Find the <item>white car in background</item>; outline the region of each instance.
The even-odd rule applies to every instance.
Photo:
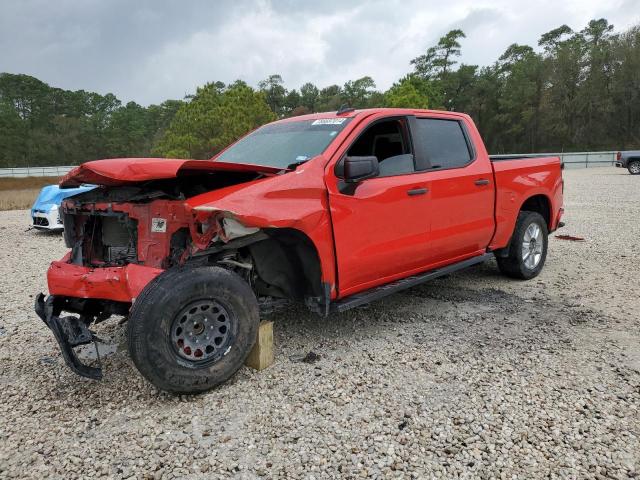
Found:
[[[31,209],[31,227],[41,230],[60,231],[64,229],[60,212],[60,206],[63,199],[95,188],[93,185],[85,185],[74,188],[61,188],[56,185],[49,185],[42,188],[38,196]]]

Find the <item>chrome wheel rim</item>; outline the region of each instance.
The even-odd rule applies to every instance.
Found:
[[[630,169],[631,173],[637,174],[640,173],[640,162],[632,162],[629,166],[629,171]]]
[[[171,329],[171,342],[177,354],[184,359],[198,363],[210,361],[223,355],[232,340],[231,329],[231,318],[227,310],[218,302],[210,299],[193,302],[180,311],[173,321]]]
[[[541,260],[543,251],[543,243],[544,241],[541,227],[536,223],[531,223],[526,229],[522,245],[522,259],[525,267],[531,270],[535,269],[539,264]]]

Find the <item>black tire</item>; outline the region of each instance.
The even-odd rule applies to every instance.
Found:
[[[242,366],[256,340],[259,320],[258,302],[252,290],[244,280],[233,272],[217,267],[202,266],[198,267],[181,267],[165,271],[148,285],[134,302],[128,321],[128,348],[134,363],[142,375],[159,389],[175,393],[190,394],[206,391],[226,381]],[[185,322],[185,309],[196,310],[190,306],[195,304],[204,311],[197,310],[191,319],[198,315],[206,321],[215,322],[222,318],[225,323],[225,339],[219,352],[213,345],[206,346],[209,357],[201,361],[184,358],[186,348],[181,350],[179,341],[175,343],[175,332],[181,327],[177,322]],[[208,301],[220,306],[225,313],[219,317],[215,313],[207,318],[204,306]],[[220,311],[215,306],[210,313]]]
[[[632,175],[636,175],[640,174],[640,160],[630,160],[627,166],[628,170]]]
[[[521,211],[518,216],[512,238],[506,256],[497,254],[496,258],[500,271],[507,276],[514,278],[527,280],[536,277],[541,271],[544,265],[546,259],[548,246],[548,232],[547,225],[543,217],[538,212]],[[536,224],[540,228],[542,241],[541,257],[535,266],[528,266],[523,257],[523,245],[525,241],[525,234],[527,230],[532,224]]]

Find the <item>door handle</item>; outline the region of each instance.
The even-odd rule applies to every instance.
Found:
[[[407,191],[407,194],[410,196],[422,195],[427,193],[429,189],[425,188],[415,188]]]
[[[480,186],[489,185],[490,181],[487,179],[479,179],[474,182],[476,186]]]

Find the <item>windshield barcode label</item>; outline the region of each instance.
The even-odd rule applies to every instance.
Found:
[[[330,118],[328,119],[319,119],[312,122],[312,125],[341,125],[347,119],[345,118]]]

